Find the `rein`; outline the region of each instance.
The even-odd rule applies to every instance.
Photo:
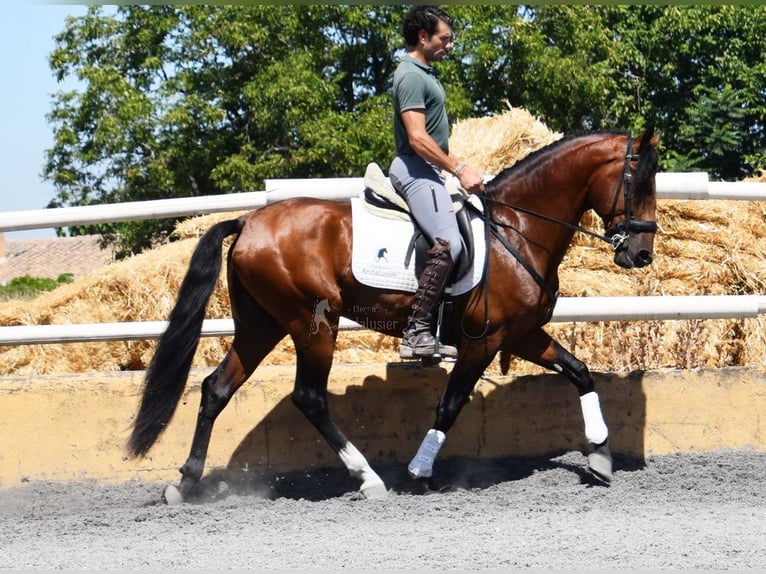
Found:
[[[488,196],[483,196],[488,202],[530,215],[539,219],[553,223],[577,232],[585,234],[610,244],[615,251],[619,250],[628,240],[630,232],[638,233],[649,232],[656,232],[658,227],[656,221],[642,221],[632,219],[632,186],[633,176],[630,169],[630,162],[638,160],[640,156],[632,153],[633,138],[629,136],[627,142],[627,148],[622,171],[615,193],[608,219],[607,228],[603,235],[585,228],[579,225],[570,223],[518,206],[497,200]],[[616,215],[616,207],[620,192],[623,188],[624,210],[625,218],[615,226],[610,226]]]
[[[528,209],[485,196],[483,198],[490,203],[530,215],[539,219],[547,221],[556,224],[574,231],[580,232],[611,244],[616,248],[608,235],[603,235],[578,225],[569,223]],[[495,222],[490,222],[496,226],[503,226]]]
[[[519,250],[509,242],[507,238],[499,231],[500,225],[490,218],[488,198],[482,194],[480,198],[486,207],[483,212],[469,202],[465,202],[465,206],[484,220],[485,240],[487,247],[487,256],[484,262],[484,270],[482,274],[482,280],[484,292],[484,330],[475,336],[467,332],[463,322],[462,329],[464,337],[473,340],[483,339],[489,331],[490,323],[488,316],[489,312],[489,283],[488,279],[489,265],[489,249],[490,235],[494,236],[531,276],[541,289],[550,298],[545,315],[540,324],[544,324],[551,318],[559,293],[553,291],[543,278],[523,256]],[[465,314],[462,319],[465,320]]]

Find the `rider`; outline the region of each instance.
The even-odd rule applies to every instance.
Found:
[[[434,355],[436,342],[431,332],[431,319],[442,297],[453,265],[463,249],[450,195],[444,185],[443,170],[455,176],[468,193],[483,192],[483,174],[449,154],[449,123],[445,106],[446,94],[430,63],[442,60],[453,44],[452,19],[446,11],[434,5],[419,5],[411,8],[404,18],[402,29],[407,53],[399,63],[393,79],[394,128],[396,155],[389,169],[389,177],[396,191],[405,198],[415,219],[432,245],[424,270],[420,277],[412,309],[400,348],[402,359]],[[455,357],[458,353],[454,347],[444,345],[439,347],[442,355]]]

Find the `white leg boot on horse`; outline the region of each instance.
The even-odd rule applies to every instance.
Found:
[[[613,478],[612,461],[611,453],[607,444],[608,432],[601,409],[598,395],[593,390],[580,397],[582,413],[585,425],[585,436],[595,449],[588,455],[588,466],[591,473],[604,482],[611,482]]]
[[[434,246],[426,252],[429,257],[424,270],[420,278],[407,328],[404,332],[400,347],[400,357],[407,359],[419,357],[432,357],[436,355],[452,358],[457,357],[457,349],[453,346],[441,344],[434,336],[431,331],[432,320],[440,302],[453,266],[453,262],[450,253],[450,242],[436,237]]]
[[[408,471],[413,478],[431,478],[433,475],[433,464],[439,452],[446,440],[446,433],[432,428],[428,431],[419,448],[416,454],[408,465]]]

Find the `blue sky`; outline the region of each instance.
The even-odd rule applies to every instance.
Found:
[[[0,93],[1,132],[0,143],[0,212],[45,208],[55,192],[51,184],[42,181],[41,174],[46,150],[52,146],[52,132],[44,116],[51,110],[51,95],[63,87],[57,84],[50,71],[47,58],[54,46],[54,36],[63,30],[66,16],[83,16],[87,10],[86,5],[66,5],[9,3],[5,5],[0,23],[0,75],[2,79]],[[38,237],[51,237],[55,235],[52,229],[5,233],[8,239],[20,239]]]

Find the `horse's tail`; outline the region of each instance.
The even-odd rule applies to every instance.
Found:
[[[211,227],[201,239],[191,257],[189,267],[178,292],[176,305],[170,313],[168,326],[160,339],[155,353],[146,372],[141,403],[128,444],[128,452],[135,457],[145,455],[166,427],[173,415],[183,392],[200,336],[207,303],[216,285],[222,265],[222,246],[224,238],[241,231],[242,221],[236,219],[220,222]]]

